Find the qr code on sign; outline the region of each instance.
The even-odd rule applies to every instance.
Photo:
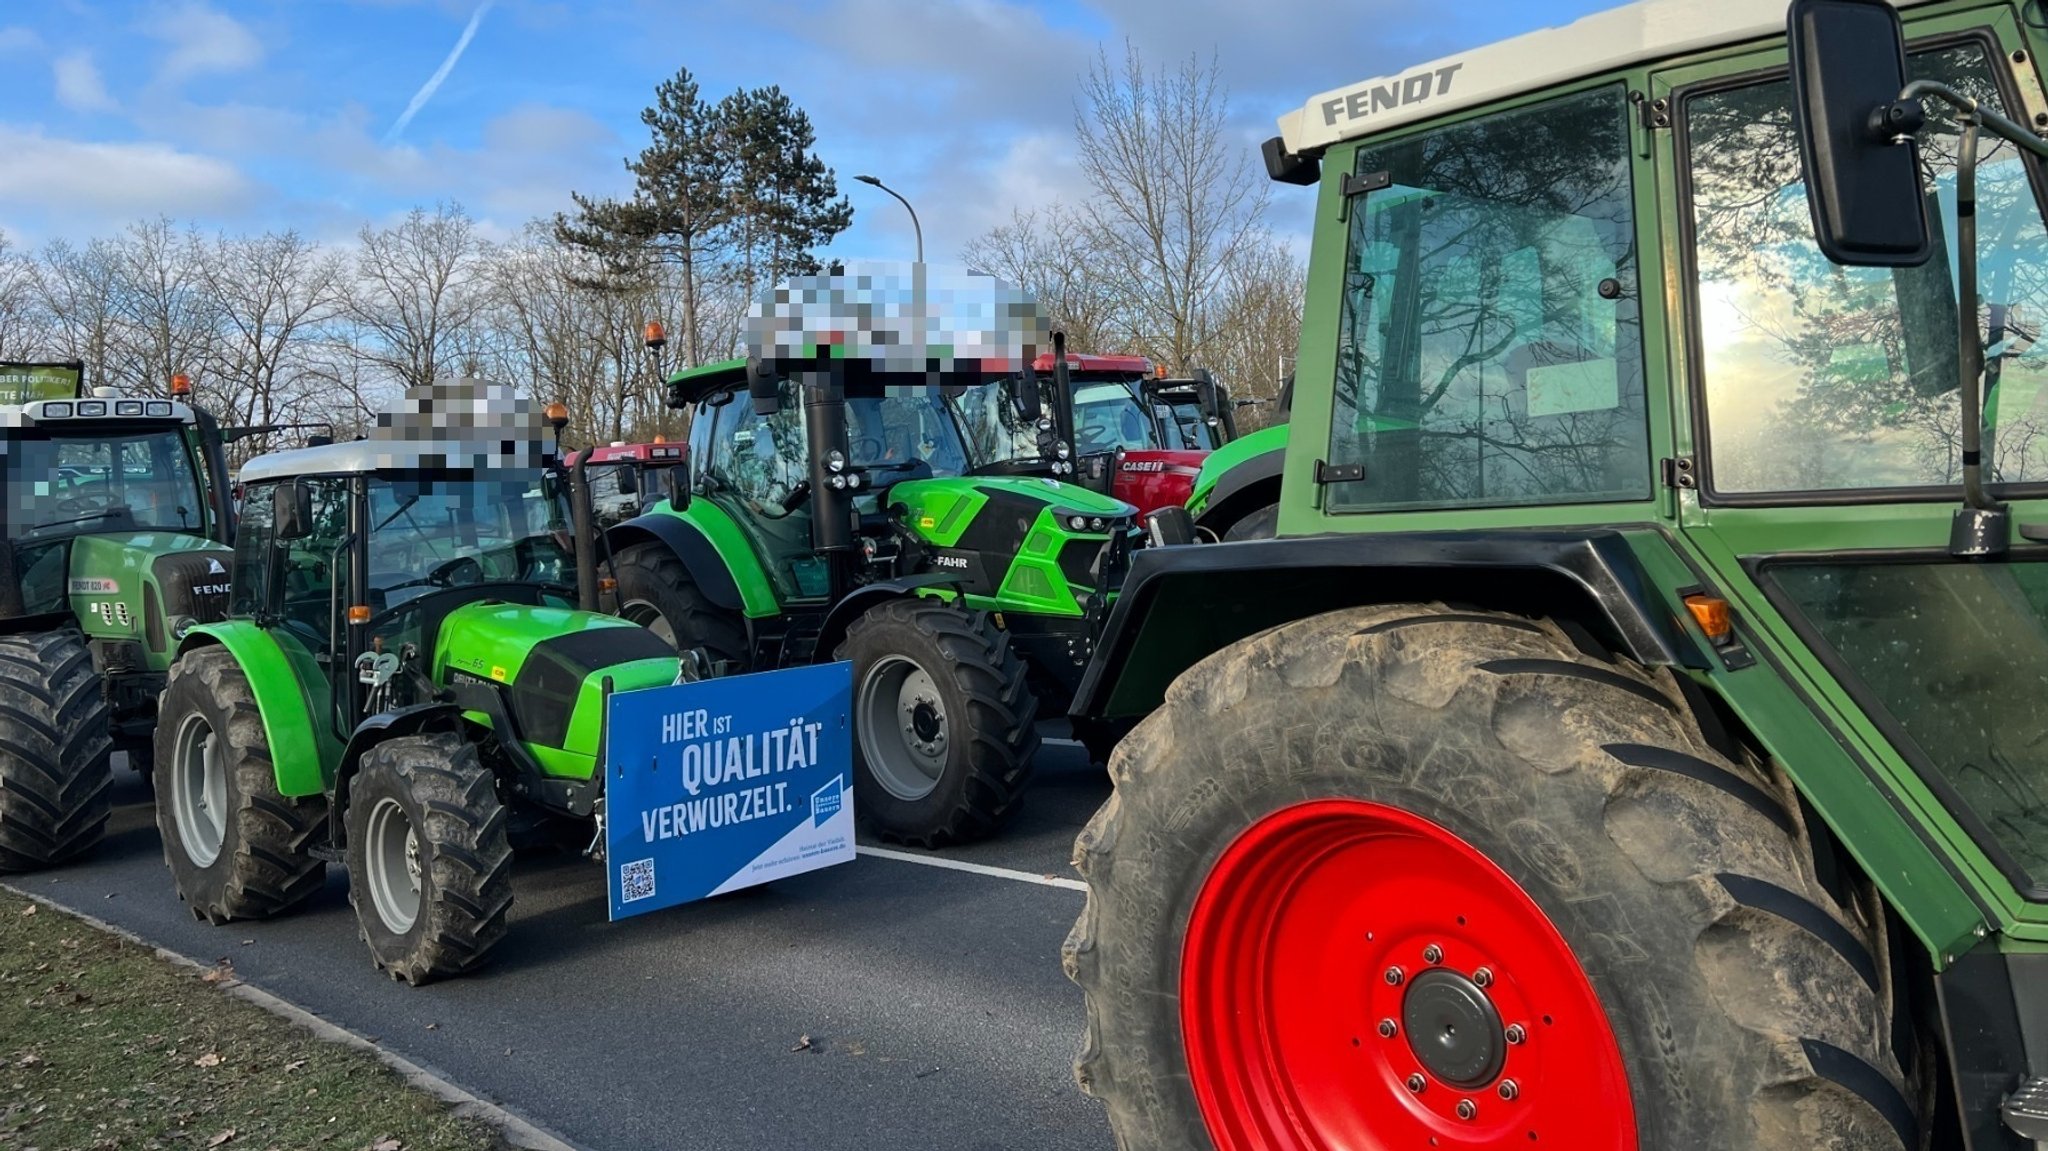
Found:
[[[620,869],[621,883],[621,902],[630,902],[650,897],[655,894],[655,863],[653,859],[644,859],[622,864]]]

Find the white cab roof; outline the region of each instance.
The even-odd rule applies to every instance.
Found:
[[[1783,37],[1789,0],[1641,0],[1557,27],[1544,29],[1321,94],[1279,119],[1280,134],[1288,151],[1304,155],[1350,139],[1617,69],[1764,37]],[[1930,0],[1890,0],[1898,8]]]

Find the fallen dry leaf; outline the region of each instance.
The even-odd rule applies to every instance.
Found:
[[[194,1060],[194,1065],[204,1068],[210,1068],[220,1065],[223,1061],[222,1056],[217,1053],[209,1052]]]
[[[235,1128],[229,1128],[214,1135],[208,1140],[206,1146],[210,1148],[218,1147],[234,1139],[237,1133]]]
[[[299,1059],[288,1062],[284,1066],[285,1072],[292,1072],[298,1070],[306,1064],[307,1060],[303,1059]]]
[[[793,1052],[801,1052],[813,1049],[813,1039],[807,1034],[803,1034],[790,1050]]]
[[[403,1146],[402,1141],[396,1138],[385,1138],[374,1143],[369,1151],[402,1151]]]
[[[38,908],[36,904],[30,903],[23,908],[20,913],[23,916],[32,916],[37,914]]]
[[[29,1068],[44,1064],[44,1060],[38,1055],[34,1053],[29,1053],[22,1056],[15,1065],[20,1068]]]

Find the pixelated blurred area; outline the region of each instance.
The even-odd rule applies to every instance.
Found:
[[[843,275],[794,278],[764,294],[753,307],[747,325],[748,356],[782,369],[827,358],[871,374],[924,375],[929,383],[1020,371],[1051,345],[1048,322],[1028,292],[989,275],[934,271],[923,265],[857,266]]]
[[[368,439],[406,447],[393,455],[387,466],[464,471],[539,468],[554,454],[554,439],[545,423],[543,409],[515,392],[511,385],[464,378],[407,388],[402,398],[378,415]]]

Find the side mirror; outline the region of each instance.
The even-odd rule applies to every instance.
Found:
[[[1011,397],[1014,412],[1019,422],[1028,424],[1037,422],[1043,414],[1042,400],[1036,372],[1027,366]]]
[[[312,534],[314,514],[312,489],[308,486],[296,480],[280,485],[273,490],[273,537],[280,541],[294,541],[307,538]]]
[[[617,494],[624,496],[634,496],[639,494],[638,471],[633,465],[621,465],[617,470]]]
[[[1897,11],[1884,0],[1793,0],[1787,13],[1794,118],[1818,247],[1832,262],[1852,266],[1907,267],[1926,263],[1932,252],[1915,134],[1925,121],[1917,103],[1898,100],[1907,80],[1903,27]]]
[[[665,480],[666,496],[673,511],[681,512],[689,506],[691,499],[691,472],[689,463],[685,461],[671,466],[665,469]]]
[[[1142,521],[1149,546],[1158,547],[1192,544],[1197,539],[1192,518],[1185,508],[1177,505],[1167,505],[1146,513]]]
[[[780,412],[781,402],[779,379],[767,369],[759,357],[749,357],[745,370],[748,389],[755,415],[771,416]]]

